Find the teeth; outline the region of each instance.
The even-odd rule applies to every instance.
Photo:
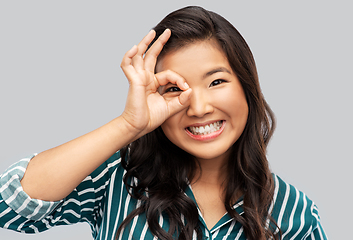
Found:
[[[222,121],[219,121],[208,125],[197,127],[189,127],[188,129],[192,134],[197,135],[204,135],[209,134],[213,132],[218,131],[222,126]]]

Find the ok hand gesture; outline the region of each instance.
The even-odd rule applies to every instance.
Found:
[[[121,65],[121,67],[129,82],[129,90],[125,109],[122,116],[125,120],[136,132],[136,138],[140,137],[150,132],[159,126],[168,118],[174,114],[182,110],[188,106],[191,90],[185,81],[185,79],[176,73],[168,70],[155,74],[155,69],[157,58],[163,47],[171,35],[171,31],[167,28],[154,43],[146,53],[146,51],[149,45],[155,37],[155,31],[151,30],[138,45],[129,50],[124,56]],[[183,92],[179,95],[175,97],[166,99],[157,91],[159,87],[165,85],[169,82],[178,86]]]

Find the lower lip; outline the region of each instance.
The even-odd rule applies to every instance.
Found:
[[[226,121],[225,122],[223,119],[221,128],[217,131],[213,132],[209,134],[201,135],[195,135],[191,133],[187,128],[186,130],[186,132],[192,139],[196,140],[201,141],[211,140],[217,138],[223,131],[224,130]]]

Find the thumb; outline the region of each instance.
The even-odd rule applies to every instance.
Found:
[[[191,96],[192,90],[191,88],[190,88],[185,91],[184,91],[177,97],[171,99],[167,104],[168,104],[169,116],[171,116],[175,114],[180,111],[189,106],[190,102],[189,100]]]

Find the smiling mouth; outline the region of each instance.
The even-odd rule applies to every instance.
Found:
[[[196,126],[187,127],[187,130],[194,135],[207,135],[218,131],[222,128],[223,120],[222,120],[209,124],[203,126],[199,126],[195,127]]]

